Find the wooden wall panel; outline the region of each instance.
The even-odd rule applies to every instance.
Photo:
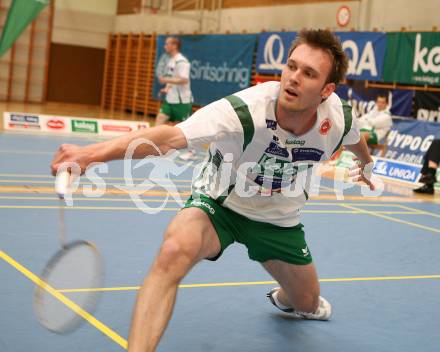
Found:
[[[132,14],[138,12],[137,9],[140,9],[142,1],[143,0],[118,0],[117,11],[117,15]]]
[[[131,112],[132,116],[140,114],[144,116],[149,115],[157,115],[160,102],[152,98],[152,91],[154,75],[154,61],[156,53],[156,36],[142,34],[110,34],[108,49],[106,55],[106,59],[104,82],[102,89],[101,108],[104,110],[109,110],[111,115],[116,112],[125,111]]]
[[[75,103],[98,105],[100,104],[104,69],[105,51],[104,49],[76,46],[52,43],[50,59],[51,64],[49,69],[48,92],[47,100],[56,102]]]

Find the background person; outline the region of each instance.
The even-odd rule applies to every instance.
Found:
[[[434,186],[436,179],[436,173],[439,166],[440,158],[440,139],[435,139],[432,143],[427,151],[424,156],[423,166],[420,173],[422,175],[419,181],[425,185],[413,190],[414,192],[422,194],[435,194]]]
[[[359,122],[361,134],[366,140],[368,145],[375,145],[387,135],[392,126],[392,119],[391,114],[388,107],[389,99],[387,94],[379,94],[376,98],[376,104],[374,108],[369,112],[365,114],[359,118]]]
[[[161,125],[167,122],[176,123],[186,120],[192,113],[192,106],[193,98],[190,86],[190,73],[191,65],[188,59],[180,53],[181,45],[180,39],[171,35],[165,42],[164,49],[169,58],[164,70],[165,74],[158,77],[159,82],[166,85],[159,91],[166,96],[161,106],[159,113],[156,118],[155,126]],[[196,150],[190,149],[185,153],[181,154],[179,157],[184,160],[196,159]]]

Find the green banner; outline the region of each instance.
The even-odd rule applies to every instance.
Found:
[[[419,33],[416,32],[412,33],[387,33],[387,47],[385,56],[384,73],[384,82],[391,82],[422,85],[440,85],[440,33],[434,32],[425,32]]]
[[[93,120],[72,120],[71,123],[72,130],[73,132],[92,133],[98,133],[98,125],[97,121]]]
[[[0,41],[0,57],[4,55],[23,31],[37,16],[44,7],[48,4],[50,0],[13,0],[13,1],[9,10],[7,19],[2,34]]]

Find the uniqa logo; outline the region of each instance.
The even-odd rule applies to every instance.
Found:
[[[348,54],[349,58],[349,66],[346,74],[353,75],[361,75],[365,71],[369,71],[372,77],[378,76],[378,73],[373,45],[371,41],[368,41],[362,51],[361,55],[359,55],[359,49],[358,45],[355,41],[351,40],[347,40],[342,43],[343,50]]]
[[[387,163],[383,161],[377,161],[374,168],[374,172],[381,175],[387,175]]]
[[[435,46],[430,50],[426,47],[421,48],[421,42],[422,36],[419,32],[416,36],[415,49],[413,67],[413,72],[417,72],[419,68],[425,73],[429,72],[436,73],[440,73],[440,46]],[[425,57],[427,54],[426,61],[425,63]]]
[[[284,65],[283,62],[285,48],[283,42],[281,38],[278,34],[272,34],[267,40],[265,44],[264,51],[264,60],[265,62],[259,65],[259,69],[275,69],[282,70]],[[274,49],[275,43],[278,43],[279,48],[277,57],[275,59],[274,53]]]

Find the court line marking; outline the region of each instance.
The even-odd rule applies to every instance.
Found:
[[[55,180],[50,181],[40,180],[16,180],[4,179],[0,179],[0,183],[25,183],[26,185],[33,184],[54,184]],[[122,183],[104,182],[79,182],[78,186],[82,186],[87,185],[96,186],[100,185],[107,186],[116,186],[127,187],[127,184]],[[158,183],[157,186],[168,185],[173,185],[173,181],[169,179],[167,180],[172,182],[164,183],[162,184]],[[191,189],[192,185],[179,185],[178,187],[180,188]],[[157,179],[155,180],[151,180],[153,181],[157,181]],[[137,187],[136,183],[134,186]],[[145,181],[147,178],[143,180]]]
[[[354,206],[373,207],[396,207],[408,209],[411,213],[414,212],[423,212],[424,215],[425,212],[416,208],[402,206],[396,203],[348,203],[346,204]],[[123,201],[132,202],[132,198],[109,198],[104,196],[97,198],[81,196],[76,194],[73,198],[74,201],[94,201],[125,202]],[[54,200],[59,201],[59,197],[35,196],[34,197],[28,196],[0,196],[0,199],[15,200]],[[309,201],[305,203],[305,207],[316,206],[338,206],[342,203],[338,202],[323,202]],[[162,202],[166,199],[165,197],[159,198],[149,198],[153,195],[148,195],[140,198],[149,202]],[[178,203],[173,199],[169,197],[168,202]],[[440,217],[439,215],[432,213],[428,213],[433,216]]]
[[[440,200],[425,200],[392,196],[371,197],[355,196],[346,195],[340,202],[349,201],[382,202],[387,203],[391,202],[408,203],[424,203],[439,204]],[[54,187],[47,187],[24,185],[19,185],[15,186],[9,185],[2,185],[0,188],[0,193],[14,193],[51,194],[55,193]],[[115,188],[107,188],[105,194],[132,194],[130,193],[141,194],[151,196],[158,196],[175,195],[176,193],[154,190],[129,190],[125,191]],[[323,201],[327,200],[332,201],[337,200],[337,196],[329,194],[325,195],[312,196],[310,198],[309,203],[320,200]],[[188,191],[184,191],[177,193],[183,196],[189,196],[191,193],[189,189]],[[74,193],[79,194],[80,190]]]
[[[127,341],[113,330],[83,309],[70,299],[44,281],[21,264],[19,263],[3,251],[0,250],[0,258],[1,258],[31,281],[46,291],[65,305],[74,312],[79,315],[91,325],[93,326],[116,343],[125,349],[127,349]]]
[[[191,193],[191,191],[172,192],[160,191],[156,189],[146,190],[141,189],[139,190],[123,190],[116,188],[109,188],[105,190],[105,194],[121,194],[119,195],[135,194],[147,196],[172,196],[176,195],[185,196],[189,196]],[[24,193],[41,194],[56,194],[54,187],[36,187],[27,185],[23,185],[13,186],[7,185],[5,186],[0,186],[0,193],[9,193],[20,194]],[[83,193],[79,190],[72,194],[76,195]]]
[[[116,210],[141,211],[141,209],[136,207],[109,207],[89,206],[64,206],[64,209],[69,210]],[[0,205],[0,209],[59,209],[60,206],[43,206],[21,205]],[[168,211],[176,211],[182,208],[162,208],[159,210]]]
[[[396,204],[397,207],[408,210],[412,211],[416,211],[420,214],[427,215],[435,217],[440,218],[440,214],[437,214],[423,210],[399,204]]]
[[[116,210],[139,211],[143,208],[133,207],[123,207],[107,206],[109,207],[101,206],[64,206],[64,209],[71,210],[103,210],[112,211]],[[315,214],[364,214],[365,212],[361,210],[302,210],[301,213],[308,214],[308,213]],[[46,205],[0,205],[0,209],[59,209],[60,205]],[[379,211],[378,214],[405,215],[421,215],[417,212],[401,211]],[[160,211],[177,211],[183,208],[178,207],[172,208],[160,208]]]
[[[53,179],[53,183],[54,181],[54,176],[41,174],[28,174],[6,173],[0,173],[0,177],[14,177],[33,178],[31,177],[40,178],[48,178]],[[121,177],[99,177],[105,180],[125,180],[125,178]],[[171,181],[175,182],[188,183],[192,183],[192,180],[186,179],[180,179],[174,180],[174,179]],[[99,180],[99,178],[95,177],[80,176],[83,178],[85,178],[89,180]],[[171,180],[168,178],[163,179],[161,178],[149,178],[148,179],[153,181],[162,180]],[[146,179],[147,179],[147,177],[143,177],[145,178],[132,178],[133,181],[142,181]]]
[[[420,275],[416,276],[390,276],[368,277],[340,278],[319,279],[320,283],[329,282],[351,282],[374,281],[391,281],[406,280],[429,279],[440,279],[440,275]],[[262,285],[270,285],[277,284],[277,281],[253,281],[251,282],[234,282],[212,283],[188,284],[180,284],[178,288],[192,288],[215,287],[245,286]],[[120,287],[114,287],[94,288],[60,289],[57,291],[64,293],[78,293],[94,291],[100,292],[123,291],[132,291],[139,290],[140,286],[122,286]]]
[[[359,210],[367,214],[385,219],[396,222],[415,227],[425,230],[433,232],[440,233],[440,229],[435,228],[423,225],[416,223],[403,220],[384,215],[374,211],[371,211],[362,209],[345,204],[347,203],[343,203],[339,206],[344,207],[353,210]]]

